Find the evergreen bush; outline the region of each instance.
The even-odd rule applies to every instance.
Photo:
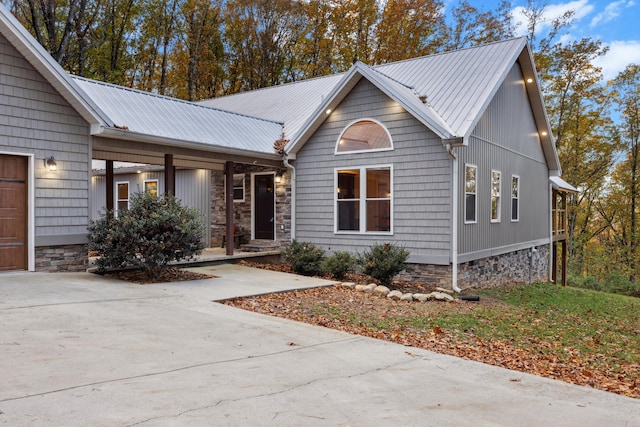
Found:
[[[331,256],[326,259],[324,263],[324,270],[330,275],[334,278],[338,280],[342,280],[348,272],[352,270],[355,262],[355,258],[349,253],[344,251],[337,251]]]
[[[385,286],[389,286],[393,278],[407,267],[405,263],[409,255],[409,251],[404,248],[391,243],[385,243],[383,244],[376,244],[362,254],[358,256],[357,262],[361,267],[363,273],[370,276]]]
[[[323,271],[322,265],[325,251],[309,242],[299,242],[294,239],[282,252],[282,256],[284,260],[296,273],[308,276],[321,275]]]
[[[143,192],[132,195],[129,209],[120,210],[117,217],[106,211],[102,211],[100,219],[91,222],[89,229],[89,250],[97,252],[98,257],[96,264],[99,273],[109,269],[118,269],[128,267],[138,268],[144,271],[148,278],[155,280],[170,261],[189,260],[201,253],[204,246],[205,229],[199,212],[193,208],[182,206],[179,200],[170,195],[158,196]]]

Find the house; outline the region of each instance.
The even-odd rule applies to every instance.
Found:
[[[164,190],[175,194],[178,170],[208,170],[210,198],[200,208],[211,223],[211,245],[218,245],[223,236],[231,243],[236,228],[246,230],[249,238],[283,244],[293,238],[317,244],[330,253],[340,250],[360,251],[377,242],[395,242],[411,252],[407,276],[455,288],[548,279],[550,273],[555,277],[556,244],[567,240],[557,225],[562,223],[562,193],[576,190],[563,180],[529,47],[524,38],[373,67],[357,62],[348,72],[205,101],[192,103],[67,75],[5,10],[0,11],[2,108],[9,112],[0,114],[0,170],[15,170],[2,164],[24,163],[22,175],[7,180],[22,185],[28,195],[24,212],[14,214],[27,225],[21,242],[26,249],[22,265],[0,262],[0,269],[41,269],[82,268],[86,226],[96,207],[117,207],[117,179],[112,162],[121,161],[158,165]],[[91,160],[106,160],[103,193],[91,185]],[[47,159],[58,163],[56,172],[48,170]],[[62,254],[55,266],[48,253]],[[12,245],[14,253],[20,252],[20,239]],[[233,242],[226,249],[233,253]]]

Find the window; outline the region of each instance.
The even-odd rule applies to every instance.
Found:
[[[336,232],[376,233],[391,234],[392,213],[391,209],[392,187],[391,179],[392,175],[390,166],[376,166],[336,170]]]
[[[477,221],[476,215],[477,197],[477,167],[473,165],[465,165],[465,223],[476,223]]]
[[[156,179],[154,180],[145,180],[144,183],[144,191],[154,196],[158,196],[158,180]]]
[[[116,182],[116,191],[117,195],[116,200],[116,214],[119,215],[120,211],[128,210],[129,204],[129,182]]]
[[[512,176],[511,191],[511,221],[519,221],[519,176],[514,175]]]
[[[491,222],[500,222],[500,201],[501,179],[501,172],[493,170],[491,172]]]
[[[386,128],[378,122],[370,119],[366,119],[357,121],[349,125],[343,132],[338,139],[336,147],[336,154],[341,153],[348,153],[360,151],[380,151],[393,149],[391,138]]]
[[[233,196],[234,202],[244,202],[245,184],[245,174],[233,174]]]

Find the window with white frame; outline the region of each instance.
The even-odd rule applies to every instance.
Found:
[[[513,175],[511,185],[511,221],[519,221],[519,182],[520,178],[516,175]]]
[[[245,193],[245,174],[233,174],[233,196],[234,202],[243,202]]]
[[[116,212],[118,216],[121,211],[127,210],[129,206],[129,182],[116,182]]]
[[[493,170],[491,172],[491,222],[500,222],[501,182],[501,172]]]
[[[338,139],[336,146],[336,154],[348,153],[362,151],[377,151],[392,150],[393,148],[391,137],[386,128],[380,123],[371,119],[363,119],[354,122],[347,126]]]
[[[465,223],[477,223],[477,218],[476,214],[477,208],[477,168],[475,165],[465,164],[465,171]]]
[[[336,169],[335,232],[375,233],[388,234],[392,232],[392,211],[391,207],[392,193],[392,166],[371,166],[354,168]]]
[[[158,182],[157,178],[152,180],[145,180],[144,183],[144,191],[154,196],[158,196]]]

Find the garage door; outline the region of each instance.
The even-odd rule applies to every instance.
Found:
[[[27,174],[27,157],[4,155],[0,154],[0,271],[23,270],[27,268],[27,207],[26,202],[27,184],[26,180]]]

